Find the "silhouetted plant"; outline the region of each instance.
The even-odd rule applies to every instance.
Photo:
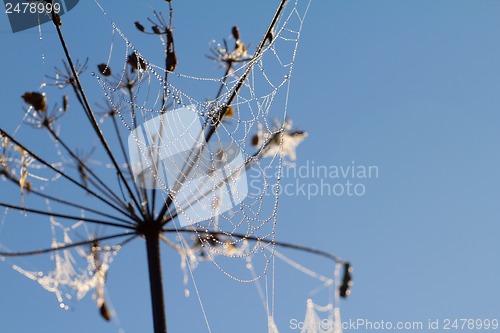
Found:
[[[221,44],[213,43],[207,57],[221,64],[225,71],[215,97],[203,104],[200,115],[203,119],[203,126],[199,137],[203,138],[202,145],[188,154],[178,178],[171,188],[159,189],[148,182],[162,182],[158,175],[159,151],[151,150],[150,154],[152,165],[148,166],[153,178],[135,174],[131,157],[127,152],[125,137],[150,116],[161,116],[184,104],[178,101],[183,97],[169,82],[169,76],[175,75],[178,64],[172,24],[173,11],[172,2],[167,0],[169,16],[167,21],[161,13],[153,11],[154,19],[148,19],[150,30],[136,20],[135,27],[142,33],[160,38],[165,48],[164,68],[154,67],[134,49],[128,54],[124,71],[116,71],[110,63],[98,63],[96,76],[105,93],[107,105],[104,113],[95,112],[80,80],[80,75],[87,70],[87,62],[74,61],[70,54],[62,30],[61,18],[53,12],[52,19],[64,53],[63,69],[56,68],[54,76],[48,76],[50,86],[71,90],[99,144],[86,153],[72,147],[70,141],[60,133],[59,120],[68,113],[68,95],[64,94],[57,105],[51,108],[53,101],[48,93],[37,91],[26,92],[21,96],[27,105],[25,123],[48,132],[60,161],[52,162],[37,151],[0,127],[2,146],[0,161],[0,172],[3,182],[19,188],[22,200],[20,205],[1,201],[0,206],[27,214],[40,215],[49,217],[53,234],[62,233],[62,242],[55,235],[50,248],[19,252],[2,251],[0,256],[27,256],[50,253],[55,255],[56,269],[48,274],[38,275],[15,266],[16,270],[38,282],[46,289],[55,293],[62,307],[67,309],[61,287],[76,291],[78,300],[92,290],[96,289],[96,302],[103,319],[110,320],[112,315],[106,304],[104,290],[108,269],[113,257],[122,246],[137,238],[145,239],[147,251],[154,327],[156,333],[167,331],[162,278],[160,240],[178,251],[187,263],[218,255],[230,257],[247,257],[266,248],[272,249],[277,246],[299,250],[322,256],[344,265],[345,272],[339,291],[341,297],[348,297],[351,284],[351,264],[329,253],[304,246],[277,241],[274,237],[276,204],[272,208],[271,217],[264,218],[246,232],[237,232],[239,224],[255,219],[242,211],[243,217],[235,217],[238,213],[232,213],[223,221],[236,226],[232,229],[221,227],[217,203],[211,208],[216,212],[210,221],[182,227],[168,227],[184,212],[201,200],[233,182],[242,170],[252,168],[266,158],[295,160],[297,147],[306,137],[308,133],[293,128],[291,120],[282,118],[272,124],[251,122],[243,137],[254,150],[237,170],[217,181],[215,187],[208,186],[192,197],[185,208],[176,201],[176,193],[189,181],[210,141],[221,141],[220,128],[246,122],[241,116],[244,99],[241,93],[255,66],[262,66],[262,56],[266,50],[275,51],[272,46],[284,31],[275,31],[288,0],[281,0],[276,12],[255,51],[251,54],[237,27],[231,29],[232,47],[226,39]],[[161,81],[160,102],[152,114],[137,101],[143,94],[142,86],[151,77]],[[85,240],[73,241],[69,231],[82,225],[106,226],[120,231],[103,236],[97,234]],[[72,212],[68,213],[50,209],[38,209],[24,202],[27,194]],[[72,269],[72,257],[69,250],[73,250],[86,262],[87,268],[82,274]],[[255,234],[267,221],[273,221],[272,231],[260,236]],[[219,162],[227,158],[221,149],[210,156]],[[183,234],[198,236],[193,242],[185,241]],[[96,170],[91,162],[96,160],[106,167]],[[75,194],[68,197],[62,194],[67,186]],[[75,222],[69,229],[58,220]],[[288,73],[275,90],[288,83]],[[177,235],[181,239],[177,243],[166,236]],[[83,195],[82,200],[75,199],[78,191]],[[249,249],[248,241],[257,244]],[[255,199],[261,206],[262,196]],[[73,172],[64,168],[68,165],[72,166]],[[259,217],[260,207],[254,217]]]

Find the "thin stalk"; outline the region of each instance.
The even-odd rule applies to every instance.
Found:
[[[94,224],[104,225],[114,227],[124,228],[126,229],[135,230],[136,227],[129,225],[100,220],[83,217],[64,214],[55,213],[36,209],[28,208],[21,206],[14,205],[6,203],[0,202],[0,207],[3,207],[16,210],[42,215],[53,217],[78,221],[82,221]]]
[[[165,233],[187,233],[202,234],[217,235],[229,237],[234,237],[243,240],[250,240],[278,246],[318,255],[329,259],[337,263],[345,263],[345,261],[339,257],[335,255],[325,251],[309,247],[294,244],[290,243],[271,240],[254,236],[234,233],[229,233],[218,231],[208,231],[200,229],[163,229],[162,232]]]
[[[227,63],[226,71],[224,75],[223,80],[216,95],[215,100],[219,98],[222,93],[223,89],[226,85],[229,74],[233,66],[233,61],[231,61]]]
[[[76,155],[55,131],[49,126],[46,127],[55,140],[59,142],[70,156],[80,164],[84,169],[87,172],[102,186],[106,189],[107,192],[107,197],[111,199],[114,198],[114,202],[119,204],[126,210],[126,204],[122,202],[118,195],[111,190],[91,169],[87,167],[85,163]],[[98,187],[102,191],[104,195],[106,195],[105,191]]]
[[[147,218],[145,219],[149,219],[149,201],[147,196],[147,192],[145,188],[146,186],[143,178],[142,180],[142,199],[140,193],[138,196],[141,201],[141,205],[143,201],[144,202],[146,203],[146,206],[142,206],[142,205],[137,209],[141,209],[142,214]],[[129,94],[130,98],[130,105],[131,109],[132,117],[133,128],[137,128],[138,124],[137,123],[137,117],[135,107],[134,105],[135,97],[132,87],[132,85],[128,84],[127,85],[127,90]]]
[[[0,256],[5,257],[15,257],[26,256],[37,255],[54,252],[56,251],[68,249],[85,245],[89,245],[94,243],[130,235],[130,233],[119,233],[121,234],[116,234],[93,239],[64,245],[60,246],[43,249],[37,250],[18,252],[0,252]],[[121,246],[138,236],[134,235],[123,242],[117,246]]]
[[[67,60],[84,103],[87,116],[95,132],[106,152],[109,158],[117,171],[118,174],[124,183],[130,197],[137,207],[140,207],[136,197],[133,194],[130,187],[125,178],[104,136],[100,128],[86,96],[82,85],[79,79],[79,76],[76,70],[71,57],[61,30],[59,25],[58,25],[55,12],[52,12],[52,19],[54,24],[56,28],[59,39],[64,51]]]
[[[112,118],[112,122],[117,136],[120,148],[124,158],[127,165],[127,169],[130,175],[130,177],[133,177],[133,174],[130,163],[130,160],[126,152],[124,144],[122,138],[115,115],[113,114]],[[137,184],[133,180],[134,188],[138,197],[140,197],[140,193]]]

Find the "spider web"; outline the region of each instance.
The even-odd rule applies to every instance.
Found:
[[[236,234],[274,240],[278,203],[278,193],[283,159],[295,160],[295,148],[307,133],[295,131],[287,115],[289,86],[304,18],[310,2],[295,0],[287,3],[261,53],[256,54],[250,49],[243,52],[237,47],[242,42],[233,37],[223,42],[211,42],[212,58],[223,66],[228,58],[236,60],[226,76],[219,78],[199,77],[179,72],[165,72],[164,66],[156,65],[146,58],[111,20],[113,40],[107,56],[107,66],[113,70],[119,68],[119,73],[111,76],[95,75],[112,109],[116,111],[129,139],[129,151],[138,155],[137,168],[144,172],[134,178],[140,187],[155,188],[161,193],[161,203],[172,199],[175,208],[168,211],[177,218],[170,222],[176,229],[181,228],[178,219],[187,219],[192,229],[220,232],[220,239],[199,231],[194,241],[202,250],[203,259],[212,261],[224,274],[236,280],[250,282],[255,278],[236,276],[223,267],[224,261],[215,257],[242,257],[259,253],[265,258],[259,277],[268,270],[272,258],[261,250],[272,245],[256,242],[245,255],[240,249],[243,239],[230,236]],[[217,153],[209,144],[220,147],[224,144],[241,152],[241,162],[228,165],[223,172],[200,179],[193,174],[214,171]],[[254,186],[243,194],[235,184],[240,180],[241,173],[246,171],[248,184]],[[163,167],[183,180],[183,184],[167,181],[161,175]],[[226,106],[234,93],[235,97],[231,104],[232,114],[220,120],[218,116]],[[213,99],[206,95],[196,96],[197,91],[216,91],[221,85],[221,93]],[[229,197],[234,197],[237,204],[223,210],[220,203]],[[182,114],[188,108],[198,120],[186,122]],[[206,135],[215,121],[219,125],[207,144]],[[171,126],[176,128],[178,136],[169,139],[162,131],[172,131]],[[176,156],[171,162],[159,166],[163,161],[158,155]],[[133,96],[127,89],[133,80]],[[202,220],[193,218],[201,215],[211,216]],[[177,239],[183,241],[185,236],[178,232]],[[205,150],[209,151],[206,156],[196,156]],[[150,146],[144,144],[144,140],[156,143]],[[194,89],[199,85],[206,89]],[[232,43],[237,45],[233,52]],[[200,200],[205,206],[200,208]]]

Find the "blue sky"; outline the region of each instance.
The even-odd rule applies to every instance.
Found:
[[[292,83],[288,113],[296,125],[310,134],[298,149],[297,166],[312,163],[327,166],[372,165],[378,168],[378,177],[354,180],[363,184],[367,190],[363,196],[316,195],[308,200],[304,195],[282,196],[280,200],[277,237],[281,240],[312,246],[337,254],[353,262],[355,283],[351,297],[340,304],[343,320],[366,318],[373,321],[421,321],[463,318],[499,318],[500,308],[499,265],[500,171],[500,24],[498,20],[500,5],[497,1],[410,1],[379,0],[327,1],[315,0],[312,4],[303,30]],[[89,332],[116,332],[120,326],[127,332],[151,331],[151,323],[144,245],[138,240],[121,250],[109,273],[108,291],[121,324],[104,323],[89,296],[70,311],[60,310],[54,296],[12,270],[8,264],[1,265],[0,332]],[[174,21],[180,72],[199,76],[223,74],[218,68],[204,57],[210,40],[227,36],[232,25],[239,24],[242,35],[255,46],[276,6],[268,1],[194,1],[190,3],[174,2]],[[62,56],[50,26],[42,26],[42,41],[36,29],[12,35],[4,13],[0,19],[2,91],[1,126],[12,132],[21,119],[23,103],[20,97],[25,90],[35,90]],[[254,286],[233,282],[207,262],[194,271],[214,332],[253,332],[265,330],[266,318]],[[88,56],[91,70],[107,56],[111,33],[94,2],[80,4],[62,18],[74,57]],[[188,300],[184,296],[178,256],[172,250],[164,249],[164,266],[169,331],[206,331],[194,291]],[[308,291],[315,289],[319,284],[284,265],[278,265],[276,276],[276,320],[281,332],[295,332],[287,326],[290,319],[303,319]],[[145,56],[159,63],[162,50],[158,41],[140,35],[133,27],[133,22],[151,15],[151,6],[161,10],[161,0],[143,2],[102,3],[112,17]],[[332,265],[320,258],[287,252],[293,258],[328,276],[332,275]],[[100,92],[95,81],[88,75],[89,94]],[[3,233],[0,242],[15,239],[16,235]],[[307,183],[318,183],[321,179],[308,179]],[[0,187],[1,198],[8,193]],[[10,212],[8,219],[19,216]]]

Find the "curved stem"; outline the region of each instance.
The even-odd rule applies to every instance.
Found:
[[[93,209],[76,203],[65,200],[46,194],[31,188],[29,192],[31,194],[39,196],[42,198],[46,199],[66,205],[71,207],[80,209],[100,215],[104,217],[110,218],[127,224],[134,225],[133,223],[127,220],[120,218],[116,216],[104,213],[98,210]],[[10,174],[6,172],[1,172],[0,170],[0,174],[4,175],[6,178],[15,184],[19,185],[19,180],[14,177]]]
[[[137,229],[136,227],[129,225],[118,223],[111,222],[83,217],[75,216],[64,214],[60,214],[36,209],[28,208],[21,206],[13,205],[1,202],[0,203],[0,207],[10,208],[11,209],[28,212],[36,214],[66,219],[78,221],[82,221],[90,223],[122,228],[133,230]]]
[[[37,250],[17,252],[0,252],[0,256],[7,257],[15,257],[37,255],[44,254],[72,248],[77,247],[84,245],[88,245],[98,242],[112,239],[126,236],[131,234],[129,233],[119,233],[121,234],[116,234],[79,242],[75,243],[68,244],[60,246],[48,248]],[[121,246],[128,242],[137,237],[137,235],[134,235],[126,240],[117,246]]]
[[[238,238],[244,240],[250,240],[278,246],[305,252],[318,255],[332,260],[337,263],[345,263],[345,261],[339,257],[335,255],[325,251],[313,248],[295,244],[291,243],[276,241],[258,237],[254,236],[247,235],[234,233],[230,233],[218,231],[208,231],[200,229],[163,229],[162,232],[167,233],[178,233],[176,232],[185,233],[204,234],[225,236]]]

